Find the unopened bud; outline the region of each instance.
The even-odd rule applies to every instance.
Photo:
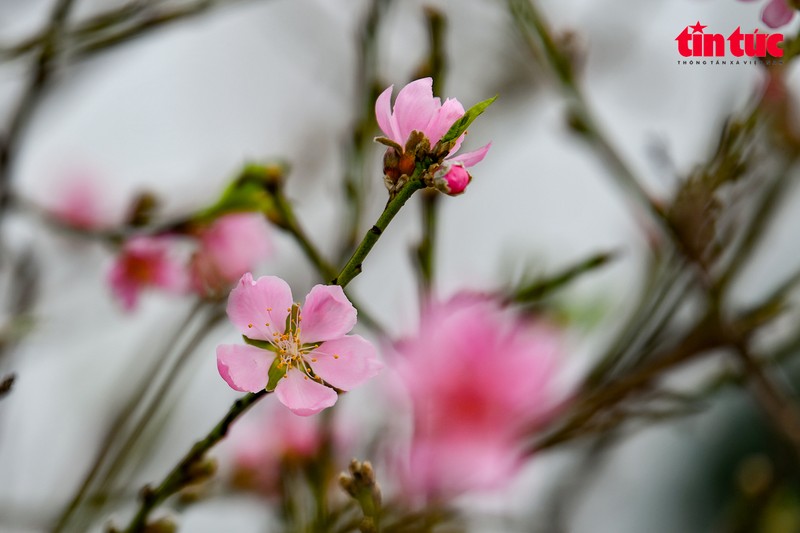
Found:
[[[463,165],[455,163],[449,166],[445,166],[434,174],[433,184],[435,188],[448,195],[455,196],[463,193],[471,181],[472,177]]]

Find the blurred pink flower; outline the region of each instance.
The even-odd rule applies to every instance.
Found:
[[[199,231],[198,236],[200,248],[193,256],[190,267],[193,289],[202,295],[219,293],[235,282],[245,273],[251,271],[271,254],[273,250],[269,227],[261,214],[253,213],[236,213],[220,217],[209,226]]]
[[[183,264],[172,256],[173,239],[169,237],[156,237],[138,236],[127,241],[116,258],[109,273],[108,281],[114,294],[121,303],[125,310],[132,310],[137,304],[139,293],[144,289],[152,287],[175,293],[184,293],[188,287],[188,275]]]
[[[428,77],[411,82],[399,91],[393,109],[390,103],[394,85],[386,89],[376,100],[375,111],[378,124],[385,136],[404,148],[412,131],[418,131],[424,134],[433,146],[444,136],[453,124],[466,113],[459,100],[447,98],[442,105],[440,98],[432,96],[432,78]],[[437,180],[437,188],[449,194],[460,194],[469,182],[463,175],[467,174],[465,169],[473,166],[483,160],[491,145],[491,142],[474,151],[456,156],[466,134],[459,136],[442,165],[441,180]],[[452,172],[456,172],[458,176],[448,176]]]
[[[107,196],[100,182],[87,174],[79,173],[59,182],[52,187],[53,193],[48,200],[46,210],[53,216],[65,224],[79,229],[96,230],[112,227],[116,222],[113,215],[109,212]]]
[[[312,418],[293,416],[288,410],[271,408],[274,404],[261,403],[267,408],[260,417],[247,417],[248,425],[234,425],[231,441],[234,448],[234,483],[245,489],[252,489],[267,496],[277,494],[280,489],[280,483],[283,465],[292,464],[302,464],[317,455],[323,445],[323,435],[318,418]]]
[[[265,389],[269,381],[268,371],[277,358],[277,367],[285,370],[285,375],[278,381],[275,391],[278,400],[295,413],[302,416],[312,415],[334,404],[337,400],[337,393],[331,387],[343,390],[349,390],[376,375],[383,365],[377,360],[375,349],[370,342],[357,335],[346,335],[356,324],[356,311],[339,286],[315,285],[306,297],[304,305],[294,313],[291,290],[287,283],[278,277],[266,276],[254,280],[251,274],[247,272],[230,294],[227,309],[229,318],[241,333],[250,339],[267,342],[274,351],[245,344],[217,346],[217,363],[220,374],[234,390],[255,392]]]
[[[469,294],[462,294],[444,303],[432,303],[423,311],[419,333],[414,337],[397,343],[398,358],[396,369],[410,397],[414,420],[414,428],[407,471],[402,477],[408,493],[433,497],[448,497],[467,490],[494,488],[508,481],[523,462],[522,436],[552,417],[558,402],[554,379],[558,365],[558,342],[554,331],[541,326],[534,327],[487,298]]]
[[[761,15],[762,21],[771,28],[778,28],[791,22],[797,11],[787,0],[769,0],[767,4],[763,9]],[[756,0],[739,0],[746,2],[751,2]]]

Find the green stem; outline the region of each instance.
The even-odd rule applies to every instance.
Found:
[[[128,526],[123,532],[127,533],[140,533],[145,530],[150,512],[169,497],[174,494],[193,481],[192,470],[202,459],[207,451],[209,450],[226,436],[230,426],[233,422],[259,400],[269,393],[265,389],[256,393],[249,393],[236,401],[225,416],[211,431],[206,437],[195,443],[189,451],[169,473],[155,489],[146,488],[142,491],[141,504],[137,512]]]
[[[290,203],[281,190],[277,190],[272,195],[275,208],[280,217],[280,222],[279,227],[289,233],[297,243],[323,279],[331,279],[336,273],[335,269],[322,255],[311,241],[298,221]]]
[[[422,194],[421,212],[423,236],[417,249],[417,256],[421,288],[423,293],[426,295],[434,284],[434,253],[436,246],[436,234],[437,230],[439,195],[438,191],[432,190],[427,190]]]
[[[330,282],[344,287],[357,276],[361,273],[363,262],[391,221],[415,192],[426,186],[420,177],[422,171],[416,171],[410,179],[387,204],[383,212],[375,223],[367,232],[349,260],[337,277]]]

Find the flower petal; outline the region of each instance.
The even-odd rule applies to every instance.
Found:
[[[447,160],[451,162],[460,162],[464,167],[469,168],[482,161],[485,157],[491,146],[491,142],[486,145],[476,150],[448,158]]]
[[[226,344],[217,346],[217,367],[222,378],[235,390],[245,392],[257,392],[265,389],[268,382],[269,367],[274,359],[275,355],[269,351],[243,344],[230,345]]]
[[[300,329],[300,337],[303,344],[326,341],[342,337],[346,334],[355,326],[357,318],[357,311],[347,298],[341,287],[334,285],[315,285],[306,297],[305,302],[301,310],[302,323]]]
[[[376,375],[383,368],[383,364],[376,358],[376,350],[372,344],[361,336],[353,335],[325,342],[307,356],[312,360],[310,364],[315,373],[333,386],[343,390],[350,390]]]
[[[401,89],[397,97],[394,107],[394,117],[397,122],[399,133],[402,140],[399,144],[404,145],[410,133],[414,130],[420,131],[428,135],[426,128],[441,106],[439,98],[434,98],[432,92],[432,78],[428,77],[413,81]]]
[[[436,144],[452,126],[452,125],[466,113],[462,105],[458,100],[447,98],[437,113],[432,116],[430,121],[426,128],[426,135],[429,139],[432,146]]]
[[[401,145],[405,144],[406,139],[400,137],[396,122],[393,118],[391,107],[391,98],[394,86],[392,85],[380,94],[376,101],[375,108],[375,113],[377,122],[384,135],[394,141]]]
[[[766,6],[762,13],[762,19],[765,24],[771,28],[777,28],[788,24],[792,19],[794,17],[795,11],[788,5],[786,0],[771,0]]]
[[[250,273],[246,273],[231,292],[228,300],[227,311],[230,320],[242,334],[250,338],[262,340],[272,340],[274,332],[284,333],[285,328],[285,322],[292,304],[292,296],[290,286],[283,280],[274,276],[264,276],[255,281]]]
[[[207,256],[225,282],[231,283],[237,280],[245,273],[251,270],[272,253],[272,245],[270,232],[263,215],[256,213],[233,213],[219,218],[210,226],[202,231],[200,238],[201,244],[201,254]]]
[[[311,416],[336,403],[338,396],[334,390],[319,383],[309,378],[302,372],[296,369],[290,369],[276,386],[275,393],[279,400],[283,404],[296,414],[302,416]]]

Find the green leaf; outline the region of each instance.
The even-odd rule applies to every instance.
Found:
[[[279,382],[282,377],[286,374],[287,369],[286,365],[281,364],[281,358],[276,356],[269,370],[268,375],[269,376],[268,383],[265,389],[269,392],[273,391]]]
[[[475,119],[485,111],[497,98],[497,96],[493,97],[478,103],[473,106],[458,120],[452,125],[448,131],[439,142],[439,144],[444,144],[453,142],[463,134]]]

